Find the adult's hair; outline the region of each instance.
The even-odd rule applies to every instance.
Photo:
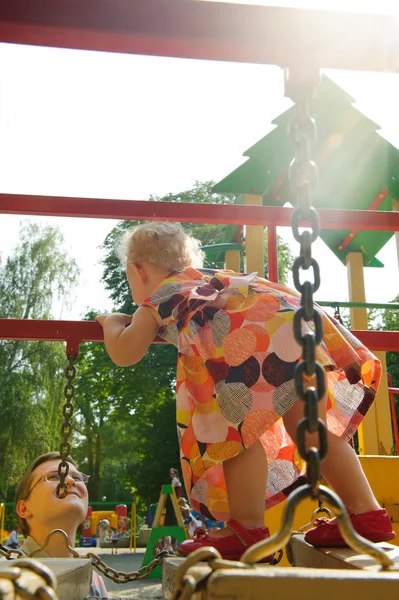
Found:
[[[49,452],[44,454],[43,454],[34,459],[25,472],[17,488],[15,501],[16,505],[20,500],[25,500],[29,492],[34,477],[33,472],[38,466],[46,462],[56,459],[62,460],[59,452]],[[29,528],[27,520],[17,515],[18,524],[25,538],[29,535]],[[77,466],[74,460],[68,456],[67,461],[76,467]]]
[[[170,468],[170,472],[173,472],[177,477],[178,475],[178,470],[174,468]]]

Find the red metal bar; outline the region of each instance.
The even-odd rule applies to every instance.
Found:
[[[293,209],[288,207],[279,207],[235,205],[162,202],[139,200],[121,200],[9,194],[0,194],[0,213],[11,214],[38,215],[63,217],[108,218],[125,220],[166,220],[179,222],[260,225],[290,226],[290,220]],[[323,209],[318,209],[322,229],[346,229],[361,228],[362,230],[399,231],[399,212]]]
[[[367,210],[377,210],[378,207],[390,192],[385,188],[383,188],[378,195],[373,201]],[[350,232],[345,238],[342,243],[338,245],[338,250],[341,250],[347,247],[351,242],[355,236],[362,229],[357,229]]]
[[[59,341],[95,342],[103,341],[103,332],[101,327],[97,322],[83,321],[32,320],[8,319],[0,319],[0,339],[7,340],[36,340]],[[376,331],[355,330],[351,332],[367,347],[375,351],[399,351],[399,331],[388,331],[386,332]]]
[[[187,0],[36,0],[8,0],[0,3],[0,42],[102,51],[212,60],[272,64],[286,67],[298,62],[304,70],[314,65],[326,68],[391,71],[399,71],[399,40],[396,21],[391,15],[355,14],[265,6],[256,6]]]
[[[269,281],[273,282],[278,283],[278,262],[277,239],[277,231],[275,225],[268,225],[267,229],[268,243],[268,277]]]
[[[396,451],[396,455],[398,455],[399,449],[399,435],[397,417],[396,413],[395,400],[394,398],[395,394],[399,394],[399,389],[397,388],[388,387],[389,397],[390,397],[391,417],[393,425],[394,434]],[[390,387],[392,384],[392,378],[388,373],[388,383]]]

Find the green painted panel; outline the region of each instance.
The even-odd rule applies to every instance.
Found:
[[[215,193],[230,194],[241,194],[258,193],[262,194],[267,190],[271,183],[271,178],[264,166],[255,159],[250,159],[232,172],[232,173],[218,183],[212,188]]]
[[[392,197],[399,198],[399,151],[377,133],[379,126],[352,106],[354,99],[330,79],[323,75],[312,106],[318,129],[318,140],[311,153],[318,167],[319,175],[319,185],[314,197],[314,207],[367,210],[384,187],[391,192],[379,206],[379,210],[392,210]],[[263,195],[263,205],[296,204],[288,182],[288,168],[294,153],[287,134],[287,127],[296,110],[292,107],[272,121],[277,127],[247,150],[244,155],[250,159],[213,187],[215,192],[243,194],[255,191]],[[350,232],[326,230],[320,235],[323,240],[344,264],[346,254],[351,251],[362,251],[364,258],[364,264],[368,266],[382,266],[375,256],[392,236],[391,232],[358,232],[347,248],[339,252],[338,246]],[[223,236],[226,242],[235,241],[235,227]],[[281,180],[277,190],[276,183]]]
[[[166,536],[170,536],[181,542],[187,539],[187,535],[185,529],[176,525],[177,526],[166,526],[153,528],[151,532],[149,541],[143,558],[142,567],[147,565],[155,558],[153,550],[158,541]],[[157,566],[151,572],[147,578],[162,578],[162,566]]]

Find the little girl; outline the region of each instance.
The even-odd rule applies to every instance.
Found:
[[[180,544],[179,553],[186,555],[203,546],[213,546],[226,558],[238,560],[247,547],[269,536],[264,520],[264,510],[285,499],[291,490],[302,482],[306,466],[298,455],[295,444],[297,422],[303,417],[303,403],[296,398],[293,376],[296,364],[301,360],[301,348],[294,339],[292,321],[300,302],[297,293],[252,274],[241,275],[230,271],[201,269],[203,256],[198,241],[188,236],[178,224],[152,222],[130,229],[124,239],[123,250],[127,277],[134,301],[139,307],[133,316],[116,313],[96,317],[104,329],[104,339],[109,356],[117,365],[128,366],[140,361],[157,335],[177,347],[177,425],[184,482],[192,507],[207,518],[227,522],[227,527],[211,534],[203,533]],[[336,321],[319,309],[323,321],[324,339],[317,349],[317,359],[326,370],[328,392],[319,405],[319,416],[327,422],[329,451],[322,465],[323,476],[337,492],[349,511],[354,528],[362,535],[373,541],[386,541],[395,537],[388,514],[379,505],[362,470],[359,460],[348,443],[374,400],[381,374],[380,363],[364,346]],[[345,545],[334,520],[321,519],[306,535],[307,542],[320,546]],[[307,437],[307,445],[317,445],[317,433]]]

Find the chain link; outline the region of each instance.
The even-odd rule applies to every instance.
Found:
[[[61,428],[61,440],[60,449],[61,461],[58,467],[58,473],[60,477],[60,483],[57,485],[56,494],[58,498],[65,498],[67,494],[67,485],[65,480],[69,472],[69,465],[67,460],[71,453],[71,447],[70,438],[72,431],[72,426],[70,420],[73,414],[74,407],[72,401],[74,397],[75,389],[73,383],[76,376],[76,368],[74,365],[78,355],[72,354],[68,356],[68,365],[65,370],[65,374],[67,379],[67,383],[64,388],[65,403],[62,410],[64,418]]]
[[[95,554],[93,553],[88,553],[85,555],[81,555],[80,558],[89,558],[93,566],[103,575],[118,584],[123,584],[146,579],[156,567],[161,566],[163,561],[166,556],[170,555],[168,552],[164,551],[158,554],[155,559],[148,564],[135,571],[129,573],[118,571],[110,567]]]
[[[344,324],[340,311],[340,307],[338,302],[337,301],[334,305],[334,317],[341,325],[345,325]]]
[[[20,550],[7,550],[4,546],[0,546],[0,554],[4,556],[7,560],[13,560],[13,554],[17,555],[17,561],[18,567],[21,563],[21,559],[29,558],[30,560],[47,547],[51,537],[54,535],[61,535],[65,545],[73,558],[78,558],[89,559],[93,567],[97,569],[102,574],[116,583],[122,584],[140,580],[146,579],[155,568],[161,565],[165,557],[171,555],[166,551],[159,552],[155,558],[149,564],[142,567],[136,571],[125,573],[127,572],[118,571],[108,566],[105,562],[101,560],[99,556],[91,552],[80,555],[74,548],[70,546],[67,534],[62,529],[55,529],[48,534],[43,545],[27,555],[23,554]]]
[[[36,560],[28,559],[19,559],[15,566],[0,567],[0,580],[3,579],[10,581],[14,588],[14,594],[15,598],[20,598],[24,600],[58,600],[54,590],[56,584],[54,576],[49,569]],[[37,583],[38,585],[34,592],[29,591],[26,587],[25,583],[23,584],[19,581],[21,577],[27,571],[31,571],[41,579]]]
[[[312,206],[312,194],[318,185],[318,174],[316,165],[311,158],[311,150],[317,139],[316,123],[310,114],[310,104],[317,83],[316,78],[301,81],[301,73],[296,71],[293,77],[291,72],[286,71],[286,94],[296,103],[296,113],[288,126],[288,134],[295,151],[295,157],[289,166],[289,179],[291,188],[297,200],[291,221],[293,236],[300,245],[300,254],[293,264],[293,277],[295,288],[301,293],[301,306],[295,313],[293,325],[295,339],[302,348],[302,360],[296,367],[294,377],[297,396],[304,402],[304,417],[299,423],[297,429],[297,445],[299,454],[307,462],[307,478],[312,490],[312,497],[317,499],[319,492],[320,476],[320,463],[327,455],[327,432],[325,424],[318,416],[318,404],[325,394],[325,373],[323,368],[316,360],[316,346],[321,342],[323,335],[322,319],[313,302],[313,295],[320,287],[320,271],[318,263],[312,256],[311,246],[320,235],[320,224],[318,214]],[[318,434],[319,450],[314,447],[306,449],[306,432]],[[301,284],[300,271],[308,271],[313,270],[313,282],[308,280]],[[308,229],[300,232],[301,222],[309,223]],[[309,330],[309,321],[314,322]]]
[[[14,555],[17,557],[22,557],[23,555],[22,551],[21,551],[17,549],[9,549],[1,544],[0,545],[0,555],[4,557],[8,560],[12,560]]]

